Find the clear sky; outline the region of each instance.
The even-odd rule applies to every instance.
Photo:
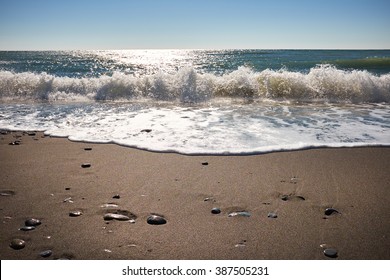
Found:
[[[206,0],[38,0],[0,0],[0,50],[104,49],[165,48],[257,48],[261,49],[276,48],[378,48],[390,49],[390,0]]]

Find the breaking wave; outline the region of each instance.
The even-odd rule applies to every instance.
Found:
[[[283,69],[277,71],[268,69],[258,73],[247,67],[240,67],[236,70],[219,76],[214,74],[205,73],[201,74],[191,67],[183,68],[172,74],[161,72],[151,75],[146,75],[138,77],[120,72],[114,72],[112,76],[104,75],[97,77],[86,77],[80,78],[60,77],[44,73],[35,73],[29,72],[15,73],[8,71],[0,71],[0,100],[53,101],[106,101],[149,99],[161,101],[178,101],[184,103],[194,103],[206,101],[219,97],[299,101],[322,101],[338,103],[344,102],[359,103],[390,103],[390,74],[376,75],[364,70],[341,70],[331,65],[317,65],[307,73],[293,72]]]

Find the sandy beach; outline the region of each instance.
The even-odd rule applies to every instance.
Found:
[[[0,259],[7,259],[143,259],[295,259],[300,260],[333,259],[324,255],[324,250],[332,248],[337,251],[336,259],[390,259],[390,147],[318,149],[247,156],[188,156],[170,153],[155,153],[109,144],[96,144],[73,142],[66,139],[46,137],[41,133],[3,132],[0,136]],[[160,225],[149,225],[146,220],[152,214],[163,216],[167,223]],[[27,231],[20,230],[29,218],[39,219],[41,224]],[[10,245],[15,238],[25,240],[24,248],[14,250]],[[103,219],[109,213],[129,217],[125,221]],[[221,209],[219,214],[210,213],[213,208]]]

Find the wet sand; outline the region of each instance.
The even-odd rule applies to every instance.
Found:
[[[390,259],[390,147],[324,149],[319,149],[248,156],[189,156],[167,153],[155,153],[108,144],[75,143],[66,139],[43,137],[42,133],[30,134],[20,132],[2,133],[0,139],[0,259],[7,259],[156,259],[272,259],[321,260],[334,258],[324,255],[324,249],[336,249],[335,259]],[[41,223],[32,230],[20,231],[28,218],[37,218]],[[159,225],[146,223],[151,214],[160,215],[167,222]],[[24,240],[24,247],[20,249],[9,247],[14,238]]]

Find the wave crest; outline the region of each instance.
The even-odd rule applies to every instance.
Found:
[[[390,74],[376,76],[366,71],[354,70],[350,71],[342,70],[330,65],[319,65],[307,73],[293,72],[284,69],[277,71],[267,69],[260,72],[256,72],[247,67],[240,67],[235,71],[219,76],[211,74],[199,74],[192,67],[183,68],[172,74],[160,72],[156,74],[137,77],[119,72],[115,72],[112,76],[103,75],[97,78],[79,78],[59,77],[43,73],[33,73],[29,72],[17,73],[6,71],[0,71],[0,99],[5,100],[32,100],[36,101],[75,100],[112,100],[131,100],[145,98],[164,101],[201,102],[220,97],[267,99],[298,101],[317,101],[362,103],[367,102],[381,102],[390,103]]]

